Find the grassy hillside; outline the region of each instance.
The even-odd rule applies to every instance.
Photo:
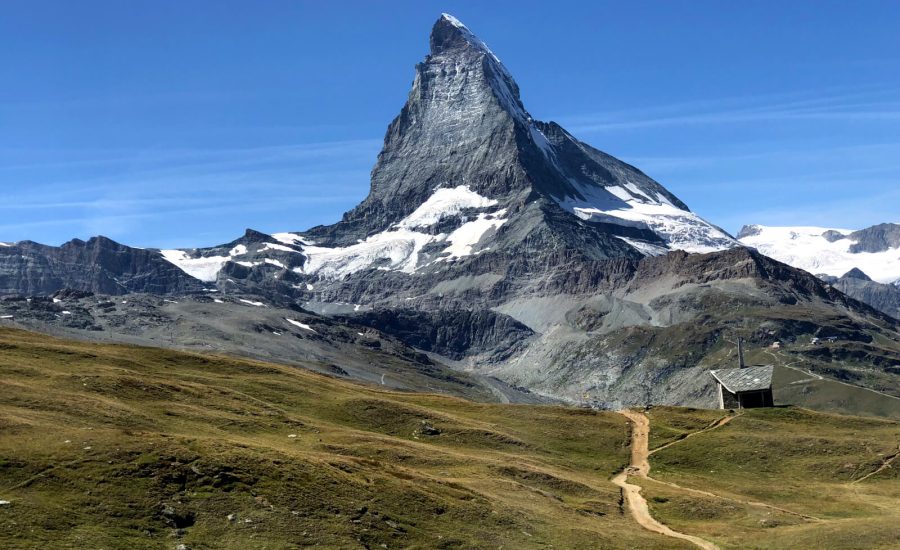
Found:
[[[620,491],[609,479],[629,461],[630,426],[616,413],[546,406],[481,404],[443,396],[389,392],[294,368],[254,361],[137,347],[69,342],[5,328],[0,333],[0,502],[0,544],[4,548],[271,548],[547,548],[690,548],[690,544],[643,531],[622,508]],[[893,468],[853,485],[848,483],[876,470],[900,439],[896,422],[826,415],[791,409],[749,411],[725,426],[685,438],[720,419],[726,412],[659,408],[651,410],[651,448],[677,442],[651,456],[652,476],[723,495],[726,499],[696,495],[646,479],[652,513],[680,531],[700,535],[726,547],[885,547],[898,536],[900,483]],[[738,502],[753,499],[822,519],[814,521],[789,513]]]
[[[591,547],[620,548],[673,547],[667,539],[642,531],[620,512],[618,489],[607,480],[628,461],[628,426],[620,415],[567,408],[477,404],[453,398],[385,392],[293,368],[245,360],[209,357],[156,349],[68,342],[14,330],[0,330],[0,501],[0,536],[3,548],[176,548],[294,548],[308,546],[351,548]]]
[[[798,409],[756,409],[746,410],[725,425],[681,440],[651,455],[652,479],[709,493],[689,492],[650,480],[642,481],[653,515],[675,529],[698,535],[725,548],[896,548],[900,535],[900,463],[878,469],[897,454],[900,443],[900,422],[827,414]],[[651,443],[651,449],[703,428],[725,412],[659,408],[650,412],[651,433],[668,434]]]

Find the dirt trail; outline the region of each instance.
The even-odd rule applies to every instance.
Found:
[[[799,517],[809,521],[823,521],[821,518],[779,507],[764,502],[736,499],[701,490],[684,487],[674,483],[660,480],[649,476],[650,469],[649,456],[673,445],[680,443],[693,436],[700,434],[722,427],[740,415],[739,413],[720,418],[704,428],[649,451],[647,449],[649,437],[649,420],[644,414],[627,410],[617,411],[628,418],[633,423],[632,465],[618,476],[625,476],[620,481],[624,482],[628,474],[636,475],[660,484],[692,494],[729,501],[741,504],[765,508],[775,511]],[[885,464],[878,471],[890,466],[892,459]],[[614,478],[613,482],[622,487],[620,483]],[[876,471],[868,475],[875,475]]]
[[[822,381],[834,383],[846,386],[853,388],[867,391],[891,398],[900,400],[900,397],[882,392],[869,388],[845,382],[831,378],[825,378],[822,376],[814,373],[810,370],[792,366],[793,365],[802,362],[802,360],[797,360],[784,364],[779,365],[781,366],[811,376],[812,378],[797,380],[790,383],[792,385],[803,384],[809,382]],[[778,358],[775,354],[768,350],[763,351],[775,359],[777,364]]]
[[[650,455],[683,441],[689,438],[723,426],[738,416],[740,413],[726,416],[715,421],[706,427],[698,431],[689,433],[675,440],[650,450],[648,454]]]
[[[715,544],[700,538],[675,531],[654,519],[651,515],[646,501],[640,493],[642,487],[626,482],[629,475],[647,478],[650,470],[648,445],[649,439],[649,421],[645,415],[633,411],[623,410],[618,412],[627,417],[632,424],[631,464],[613,478],[612,482],[622,489],[626,505],[635,521],[645,529],[667,536],[688,541],[700,548],[706,550],[719,550]]]
[[[900,446],[898,446],[898,452],[886,457],[881,466],[875,470],[851,482],[851,484],[856,484],[862,482],[870,477],[880,473],[887,469],[892,467],[893,462],[900,456]]]

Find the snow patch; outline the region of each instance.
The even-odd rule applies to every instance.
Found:
[[[506,211],[499,211],[492,214],[482,213],[474,220],[468,221],[449,235],[443,233],[435,235],[416,231],[415,228],[432,226],[446,217],[456,215],[469,208],[488,208],[497,204],[496,200],[481,196],[466,186],[458,186],[454,188],[438,188],[427,200],[408,216],[387,230],[369,237],[355,244],[345,247],[330,248],[308,245],[303,249],[307,260],[303,267],[295,268],[295,273],[312,274],[331,279],[341,278],[356,272],[373,267],[384,270],[395,270],[413,274],[419,267],[419,254],[426,245],[438,242],[448,242],[449,246],[442,252],[449,254],[449,258],[457,258],[471,254],[474,246],[490,228],[499,228],[505,221],[502,217]]]
[[[465,209],[472,208],[486,208],[497,204],[496,200],[484,197],[473,191],[467,186],[461,185],[454,188],[439,188],[422,204],[409,215],[398,223],[395,227],[407,229],[432,226],[440,222],[443,218],[455,216]]]
[[[650,243],[622,236],[617,236],[615,237],[625,242],[646,256],[657,256],[664,255],[670,251],[665,247]]]
[[[248,254],[248,250],[246,246],[242,244],[238,244],[238,245],[231,249],[228,255],[232,257]]]
[[[403,229],[387,231],[370,236],[366,240],[347,247],[332,248],[309,246],[304,250],[308,260],[303,267],[293,269],[297,273],[316,274],[328,278],[340,278],[370,267],[377,263],[379,268],[413,273],[417,267],[418,257],[422,247],[443,235],[436,236]]]
[[[315,243],[306,240],[298,234],[292,233],[283,232],[281,233],[276,233],[272,234],[273,238],[284,244],[291,245],[301,244],[304,245],[311,244]]]
[[[473,248],[489,230],[495,230],[504,224],[507,220],[502,217],[507,212],[503,209],[493,214],[480,214],[477,219],[466,223],[451,233],[446,239],[451,243],[443,252],[450,254],[446,259],[455,259],[473,254]]]
[[[240,302],[256,307],[265,307],[265,304],[261,302],[254,301],[243,299],[239,299]]]
[[[184,250],[160,250],[161,253],[165,260],[173,264],[189,275],[204,282],[214,282],[225,263],[231,259],[227,256],[215,256],[203,258],[191,258]]]
[[[309,332],[318,333],[307,324],[291,319],[285,318],[286,321],[291,324],[304,330],[311,331]]]
[[[273,265],[282,269],[287,269],[287,268],[283,263],[279,261],[274,259],[267,258],[263,261],[267,264]]]

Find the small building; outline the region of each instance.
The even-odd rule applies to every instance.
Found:
[[[774,406],[772,387],[773,366],[753,366],[749,367],[713,370],[709,371],[718,384],[718,393],[719,407],[723,409],[734,409],[768,407]]]

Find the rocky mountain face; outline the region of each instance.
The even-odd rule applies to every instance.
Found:
[[[295,305],[281,308],[261,303],[258,296],[225,295],[209,293],[165,297],[156,295],[133,293],[126,296],[113,296],[67,290],[45,297],[0,297],[0,326],[12,323],[20,327],[69,338],[171,348],[179,350],[240,356],[301,367],[331,376],[400,390],[450,394],[475,400],[536,403],[548,400],[508,385],[494,378],[456,371],[381,331],[356,323],[318,316]]]
[[[337,304],[352,304],[354,308],[423,306],[470,307],[469,295],[456,297],[458,290],[482,296],[475,304],[485,308],[484,297],[497,301],[535,285],[536,280],[559,281],[592,262],[615,258],[637,259],[674,250],[708,252],[737,246],[736,240],[690,211],[676,196],[635,168],[581,142],[556,124],[536,121],[522,104],[517,83],[490,49],[455,18],[446,14],[436,22],[430,39],[431,52],[418,67],[408,101],[386,132],[384,146],[373,169],[370,195],[338,223],[295,233],[280,233],[244,246],[225,246],[206,250],[164,251],[165,256],[187,272],[219,286],[247,292],[265,291],[284,300],[300,300],[320,312],[345,313]]]
[[[821,278],[845,294],[869,305],[878,310],[900,320],[900,287],[895,284],[885,284],[874,281],[859,269],[855,268],[840,277],[836,277],[825,275],[820,275]]]
[[[47,271],[57,278],[33,276],[38,271],[22,269],[18,251],[8,253],[7,273],[26,273],[5,283],[3,293],[46,295],[65,287],[109,294],[141,292],[187,296],[192,302],[213,300],[210,309],[181,307],[178,316],[166,314],[160,324],[179,334],[196,332],[225,345],[225,350],[251,351],[273,360],[299,352],[270,335],[236,346],[228,331],[242,332],[246,324],[236,321],[197,332],[229,299],[254,308],[230,309],[229,320],[263,308],[281,312],[295,309],[350,329],[332,330],[317,341],[322,356],[338,365],[341,352],[358,357],[352,335],[374,330],[395,342],[393,350],[414,349],[427,353],[430,360],[480,379],[501,380],[511,388],[530,388],[535,394],[609,407],[645,403],[712,405],[712,379],[706,371],[732,361],[731,340],[741,335],[761,350],[776,340],[798,346],[771,359],[803,365],[877,389],[898,392],[896,381],[886,370],[900,363],[898,322],[845,295],[815,277],[741,246],[735,239],[689,210],[675,195],[637,169],[578,140],[554,122],[535,121],[522,104],[516,82],[491,50],[454,17],[444,14],[433,27],[429,54],[419,66],[406,105],[390,125],[373,171],[369,196],[334,225],[270,235],[250,230],[233,242],[205,249],[147,251],[121,247],[117,262],[84,255],[65,277],[61,266]],[[821,238],[824,243],[863,243],[870,249],[892,242],[888,231],[852,240],[843,233]],[[809,353],[800,343],[829,334],[841,339],[833,351]],[[127,335],[139,328],[125,324],[96,323],[101,332]],[[58,258],[63,247],[33,254]],[[359,366],[359,379],[378,380]],[[284,320],[273,319],[266,326],[283,328]]]
[[[65,288],[117,295],[133,292],[160,293],[176,293],[202,291],[202,283],[164,259],[158,252],[128,247],[103,237],[95,237],[86,242],[76,239],[57,247],[43,245],[29,241],[0,245],[0,295],[20,294],[35,295],[46,295]]]

